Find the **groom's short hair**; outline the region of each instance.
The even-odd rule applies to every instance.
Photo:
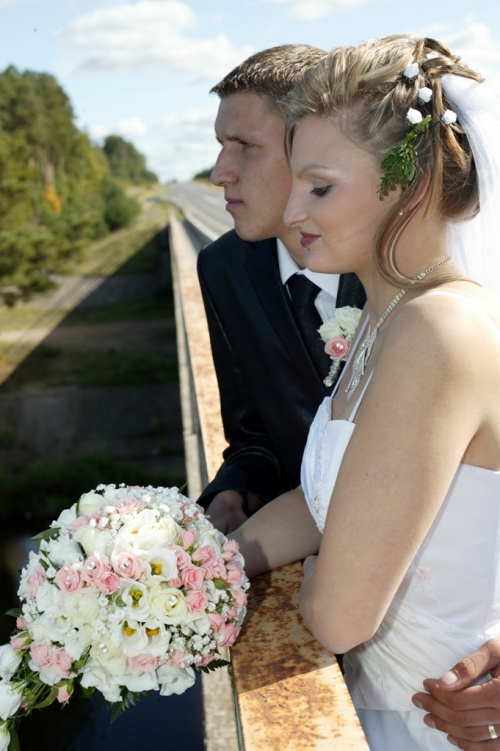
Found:
[[[327,53],[320,49],[308,45],[298,44],[287,44],[263,50],[254,54],[238,65],[211,89],[210,93],[214,93],[223,99],[240,92],[252,92],[265,96],[276,112],[282,113],[277,101],[285,96],[293,87],[293,80],[295,75],[305,69],[319,62]]]

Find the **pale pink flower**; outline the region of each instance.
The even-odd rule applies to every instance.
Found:
[[[219,635],[217,641],[218,646],[232,646],[234,643],[239,633],[239,630],[235,623],[227,623],[221,627],[219,631]]]
[[[222,556],[226,561],[229,560],[239,553],[239,545],[235,540],[231,539],[224,542]]]
[[[234,601],[237,607],[240,608],[244,607],[247,601],[248,597],[248,596],[245,592],[241,591],[232,591],[232,595],[234,599]]]
[[[54,653],[53,663],[56,673],[62,678],[69,678],[74,677],[74,674],[70,674],[70,670],[73,660],[69,654],[63,649],[57,649]]]
[[[177,577],[178,578],[174,578],[169,581],[169,586],[173,588],[178,588],[182,586],[182,581],[181,579]]]
[[[132,552],[122,550],[114,553],[112,556],[111,561],[114,569],[119,575],[128,579],[135,580],[139,579],[144,570],[144,564],[141,558],[136,554]]]
[[[206,595],[202,592],[197,590],[192,589],[188,591],[186,597],[186,601],[188,606],[192,612],[197,613],[201,613],[205,611],[208,604],[208,599]]]
[[[158,656],[154,656],[150,654],[140,654],[129,658],[128,663],[131,671],[140,673],[145,672],[153,672],[162,662],[162,658]]]
[[[28,647],[28,643],[30,638],[28,633],[24,634],[20,634],[14,635],[10,637],[10,643],[12,647],[15,651],[19,651],[23,649]]]
[[[226,616],[228,620],[231,620],[236,618],[237,613],[235,609],[233,608],[229,608]]]
[[[104,574],[99,580],[95,582],[95,586],[100,590],[102,594],[106,595],[110,595],[116,593],[120,589],[121,581],[120,577],[116,573],[109,571]]]
[[[220,630],[220,629],[225,623],[225,618],[221,615],[217,613],[208,613],[208,617],[212,628],[216,630]]]
[[[18,629],[22,631],[27,629],[28,624],[26,620],[22,617],[17,617],[16,622],[16,626]]]
[[[192,555],[193,560],[200,563],[204,563],[208,561],[214,557],[214,552],[213,548],[209,545],[205,545],[196,550]]]
[[[36,599],[36,595],[39,588],[46,580],[45,574],[41,566],[37,566],[34,570],[33,574],[29,577],[28,582],[28,588],[30,596],[34,599]]]
[[[176,562],[178,570],[182,570],[191,564],[191,556],[187,553],[185,549],[177,545],[171,545],[167,548],[174,551],[176,556]]]
[[[351,346],[349,342],[344,338],[340,336],[335,336],[328,340],[323,350],[329,355],[332,360],[338,359],[342,361],[346,360]]]
[[[240,567],[237,563],[231,562],[226,565],[227,574],[225,578],[228,583],[233,584],[239,584],[242,580],[242,571]]]
[[[57,701],[62,704],[63,703],[67,703],[72,696],[73,690],[69,691],[67,683],[58,689],[57,697]]]
[[[65,566],[56,573],[55,582],[64,594],[71,594],[81,589],[83,585],[83,581],[80,573],[71,566]]]
[[[226,575],[226,569],[225,564],[222,558],[213,558],[202,565],[203,570],[204,568],[206,579],[213,579],[220,578],[225,579]]]
[[[132,512],[141,510],[144,506],[144,503],[138,499],[132,496],[128,496],[118,500],[114,505],[115,511],[119,514],[125,515],[133,513]]]
[[[110,565],[104,560],[100,556],[92,555],[85,562],[83,566],[81,575],[83,580],[89,584],[97,586],[98,582],[103,578],[105,574],[111,571]]]
[[[90,521],[90,517],[86,516],[81,516],[71,523],[71,531],[73,535],[79,528],[80,528],[88,525]]]
[[[181,579],[183,585],[192,589],[196,590],[200,590],[204,581],[205,573],[203,569],[195,566],[189,566],[182,572]]]
[[[33,660],[37,666],[41,668],[46,667],[52,664],[53,658],[53,650],[51,645],[33,643],[30,648],[30,654]]]
[[[211,663],[215,658],[215,653],[213,652],[209,652],[208,654],[203,657],[202,658],[197,664],[199,666],[205,666]]]
[[[169,657],[176,667],[185,667],[186,659],[186,653],[181,650],[177,650]]]
[[[184,548],[190,548],[193,544],[196,539],[196,531],[191,529],[187,529],[182,531],[182,537]]]

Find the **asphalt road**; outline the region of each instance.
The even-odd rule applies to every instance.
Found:
[[[221,235],[233,228],[233,221],[231,216],[225,209],[225,203],[222,190],[217,189],[198,183],[181,183],[171,187],[167,197],[168,201],[177,205],[183,212],[187,220],[191,223],[210,240],[214,240]]]

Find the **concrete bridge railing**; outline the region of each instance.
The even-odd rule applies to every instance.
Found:
[[[323,649],[304,625],[298,607],[298,596],[302,574],[300,563],[295,563],[253,580],[249,595],[248,615],[239,639],[231,651],[231,675],[235,713],[232,712],[228,674],[221,670],[204,678],[204,695],[207,751],[340,751],[368,751],[368,747],[334,655]],[[220,413],[218,388],[210,352],[210,343],[201,294],[196,273],[196,251],[182,223],[171,212],[170,231],[186,459],[189,495],[196,498],[218,469],[225,444]]]

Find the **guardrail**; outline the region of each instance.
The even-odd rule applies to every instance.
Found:
[[[227,691],[222,670],[210,675],[204,685],[207,751],[278,751],[368,751],[368,747],[334,655],[323,649],[304,625],[299,611],[298,597],[302,573],[300,563],[295,563],[254,579],[249,593],[248,614],[240,636],[231,653],[236,722],[221,709]],[[172,266],[175,300],[188,487],[190,497],[197,497],[205,483],[213,477],[218,469],[225,444],[220,413],[217,382],[211,358],[209,337],[196,270],[196,252],[184,227],[171,211],[170,223]]]

